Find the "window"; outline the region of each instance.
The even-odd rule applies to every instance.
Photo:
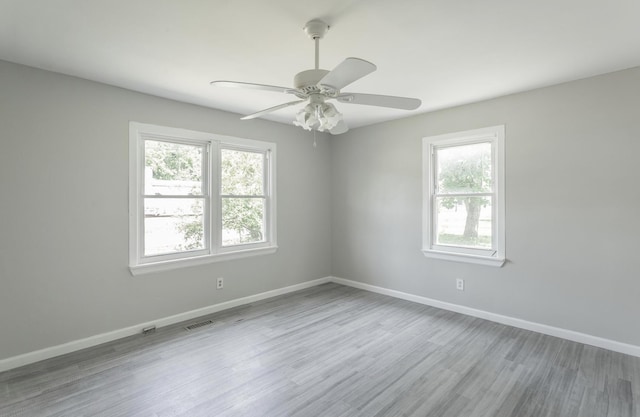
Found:
[[[265,225],[264,218],[267,200],[264,183],[267,155],[263,152],[249,151],[238,149],[222,148],[220,157],[221,161],[221,229],[222,233],[221,238],[223,247],[232,247],[246,244],[264,242],[265,238]]]
[[[277,248],[275,230],[275,144],[251,140],[131,122],[130,127],[130,265],[132,273],[136,274],[274,252]]]
[[[497,266],[503,266],[505,259],[505,244],[504,217],[505,211],[504,188],[504,125],[486,128],[423,138],[423,178],[424,184],[423,215],[423,252],[427,257]]]

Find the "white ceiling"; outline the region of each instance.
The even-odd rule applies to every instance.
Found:
[[[63,73],[164,97],[243,114],[247,114],[292,100],[290,95],[209,86],[211,80],[235,80],[292,87],[294,74],[314,66],[314,45],[301,29],[307,21],[320,17],[332,26],[320,46],[320,68],[331,69],[347,57],[358,57],[375,63],[379,70],[347,87],[344,91],[416,97],[422,100],[422,107],[412,112],[341,103],[336,104],[351,128],[383,121],[640,65],[640,0],[322,0],[0,0],[0,59]],[[297,108],[286,108],[266,118],[290,124]]]

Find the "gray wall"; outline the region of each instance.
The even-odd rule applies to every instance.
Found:
[[[638,253],[640,235],[640,67],[629,70],[358,129],[332,141],[332,251],[333,275],[387,288],[628,343],[640,345],[640,257]],[[508,263],[500,268],[429,259],[421,254],[421,137],[489,126],[506,124],[506,247]],[[466,279],[465,292],[455,291],[455,277]]]
[[[323,135],[315,151],[309,134],[296,128],[261,120],[240,123],[236,115],[171,101],[0,61],[0,359],[119,329],[249,295],[331,275],[620,341],[640,345],[638,257],[640,179],[640,68],[358,129],[331,139]],[[128,124],[130,120],[276,142],[278,146],[278,248],[277,254],[133,277],[128,270]],[[425,258],[421,252],[421,137],[506,123],[507,183],[507,264],[501,269]],[[465,292],[454,291],[457,277],[466,279]],[[225,276],[225,290],[215,291],[215,278]]]
[[[241,122],[236,115],[162,99],[100,84],[0,61],[0,359],[9,357],[192,310],[225,301],[330,275],[330,140],[321,134],[317,149],[313,149],[311,136],[300,129],[261,120]],[[275,254],[133,277],[128,269],[128,125],[129,120],[277,142],[278,232],[279,251]],[[225,276],[225,290],[215,291],[215,281],[218,276]]]

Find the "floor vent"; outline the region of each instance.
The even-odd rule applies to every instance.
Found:
[[[207,320],[205,321],[194,323],[185,327],[186,330],[193,330],[202,327],[207,326],[213,323],[213,321],[211,320]]]

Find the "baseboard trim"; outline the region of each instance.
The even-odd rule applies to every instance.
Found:
[[[617,352],[640,357],[640,346],[633,345],[574,331],[538,323],[459,305],[412,294],[337,277],[331,277],[330,281],[336,283],[368,291],[451,311],[519,328],[602,348]]]
[[[228,309],[331,282],[426,305],[467,315],[523,329],[590,345],[633,356],[640,357],[640,346],[633,345],[574,331],[542,324],[472,308],[360,282],[332,276],[313,280],[253,295],[224,302],[144,323],[47,348],[0,360],[0,372],[26,365],[119,339],[141,333],[141,329],[153,325],[159,328],[211,314]]]
[[[0,372],[5,371],[19,367],[101,344],[141,333],[142,328],[154,325],[158,328],[218,312],[224,310],[305,289],[326,283],[331,282],[331,276],[317,279],[232,300],[197,309],[125,328],[73,341],[63,344],[0,360]]]

